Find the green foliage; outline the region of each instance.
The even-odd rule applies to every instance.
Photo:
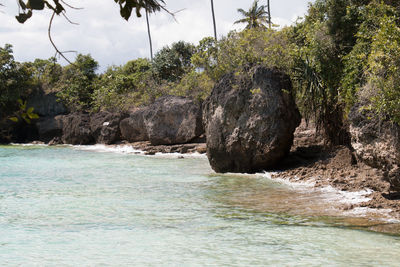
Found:
[[[286,28],[280,31],[253,29],[240,32],[230,32],[227,37],[222,38],[218,44],[218,48],[216,49],[208,44],[209,50],[202,49],[193,56],[192,61],[196,68],[204,69],[211,78],[216,81],[223,75],[230,72],[239,71],[246,71],[254,65],[263,65],[267,67],[280,69],[285,72],[289,72],[293,62],[291,52],[293,48],[290,40],[291,36],[290,29]],[[209,57],[203,57],[208,53]]]
[[[42,90],[46,92],[51,92],[55,87],[59,79],[62,74],[62,67],[57,63],[55,58],[51,58],[47,60],[40,59],[36,59],[31,63],[25,63],[27,67],[31,69],[32,75],[32,84],[37,88]]]
[[[103,74],[99,78],[95,83],[95,90],[92,97],[93,99],[93,110],[100,110],[102,109],[119,111],[122,110],[127,110],[131,107],[141,105],[149,101],[150,97],[148,93],[150,80],[152,75],[150,62],[146,59],[138,59],[130,61],[121,67],[111,67]]]
[[[190,70],[192,66],[191,63],[191,58],[194,52],[194,45],[180,41],[179,42],[173,43],[171,47],[167,46],[163,48],[158,52],[156,54],[153,61],[153,66],[154,72],[160,81],[163,80],[173,82],[180,80],[184,74],[186,72]]]
[[[94,86],[93,82],[96,77],[96,73],[95,72],[98,67],[98,63],[89,55],[83,55],[79,54],[76,59],[74,63],[63,68],[61,77],[56,86],[58,91],[57,95],[63,102],[69,108],[74,111],[89,109],[91,105],[92,94],[94,90]]]
[[[29,124],[31,123],[33,119],[39,119],[39,115],[35,113],[34,114],[34,109],[33,107],[27,108],[27,103],[21,99],[19,99],[18,98],[19,110],[14,113],[12,117],[8,118],[12,121],[16,123],[23,120],[25,122]]]
[[[186,74],[181,80],[178,84],[173,84],[168,93],[172,95],[185,96],[199,101],[203,101],[210,94],[214,84],[213,80],[204,72],[200,73],[193,70]]]
[[[18,0],[17,2],[21,11],[16,17],[18,22],[23,23],[32,17],[33,11],[34,10],[38,11],[46,8],[52,11],[56,14],[59,15],[65,12],[65,6],[71,7],[62,0],[47,0],[49,1],[41,0]],[[147,9],[151,13],[158,11],[162,8],[164,4],[165,4],[163,0],[114,0],[115,3],[119,5],[120,9],[120,13],[121,17],[127,20],[131,17],[132,11],[135,10],[136,16],[141,18],[141,9]]]
[[[29,94],[31,86],[30,82],[31,72],[29,68],[25,65],[19,63],[15,61],[13,56],[12,45],[6,44],[3,49],[0,46],[0,118],[12,113],[18,109],[18,104],[17,100],[25,97]]]

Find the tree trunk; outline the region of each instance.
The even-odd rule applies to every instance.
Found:
[[[153,61],[153,53],[152,42],[150,28],[149,22],[149,18],[147,8],[146,10],[146,18],[147,24],[148,36],[149,40],[150,50],[151,61]]]
[[[216,25],[215,16],[214,7],[213,0],[211,0],[212,17],[213,18],[214,34],[215,39],[217,42],[217,34]]]
[[[268,2],[268,17],[269,29],[271,29],[271,17],[270,4],[270,0],[268,0],[267,4]]]

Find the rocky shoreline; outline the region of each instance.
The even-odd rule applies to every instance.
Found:
[[[328,146],[312,124],[307,125],[304,120],[300,125],[301,117],[291,94],[291,83],[289,77],[275,70],[258,67],[251,71],[251,75],[242,77],[232,74],[224,76],[214,88],[211,94],[203,103],[179,96],[164,96],[157,99],[153,104],[123,113],[103,111],[96,113],[70,112],[59,102],[53,94],[39,94],[27,102],[40,114],[40,119],[29,125],[12,125],[8,133],[11,137],[8,142],[31,142],[35,140],[52,145],[65,144],[80,145],[103,144],[126,144],[149,155],[160,153],[206,153],[212,168],[217,172],[255,173],[266,170],[279,171],[274,177],[285,178],[293,182],[306,181],[313,181],[316,187],[331,186],[339,190],[352,191],[371,190],[370,200],[359,204],[343,206],[343,210],[364,207],[383,209],[390,209],[392,217],[400,219],[400,127],[382,119],[377,118],[361,108],[363,104],[357,103],[349,114],[348,132],[351,139],[346,146]],[[1,128],[4,134],[7,125]]]

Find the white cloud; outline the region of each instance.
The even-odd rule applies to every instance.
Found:
[[[78,7],[83,7],[83,10],[76,10],[68,9],[67,14],[71,20],[81,24],[77,26],[69,23],[62,17],[56,17],[52,30],[52,36],[60,50],[75,50],[80,53],[89,53],[101,64],[101,70],[112,64],[120,65],[129,60],[139,57],[149,57],[147,30],[145,19],[132,16],[128,23],[120,17],[118,7],[113,0],[69,0],[68,3]],[[169,15],[165,13],[151,14],[150,19],[154,50],[156,51],[164,46],[180,40],[196,43],[204,37],[213,35],[213,30],[210,1],[206,0],[189,1],[181,0],[166,0],[167,8],[173,12],[183,9],[175,15],[176,21]],[[54,56],[55,52],[50,43],[47,36],[47,28],[51,12],[35,12],[31,19],[21,26],[14,18],[18,11],[16,3],[8,0],[1,15],[0,42],[1,47],[10,42],[14,48],[14,56],[19,61],[31,61],[37,58],[47,58]],[[234,29],[241,29],[244,25],[235,25],[232,23],[240,17],[237,11],[238,7],[245,9],[249,8],[253,0],[214,0],[218,36],[224,35]],[[282,26],[292,23],[297,17],[303,15],[307,7],[307,0],[271,0],[271,10],[273,22]],[[68,58],[74,59],[74,54],[68,54]]]

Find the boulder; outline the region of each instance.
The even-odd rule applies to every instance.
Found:
[[[203,111],[203,118],[207,140],[207,154],[211,167],[217,172],[229,172],[252,173],[272,168],[284,157],[289,153],[293,140],[293,134],[296,128],[300,123],[301,117],[291,94],[292,85],[288,76],[278,71],[260,67],[251,70],[247,77],[240,77],[232,73],[223,77],[213,89],[211,95],[205,100]]]
[[[161,145],[180,144],[187,143],[200,136],[204,131],[202,124],[202,115],[201,104],[184,97],[174,96],[165,96],[158,99],[144,111],[144,124],[145,124],[149,139],[152,145]]]
[[[395,191],[400,191],[400,126],[385,119],[380,118],[372,112],[362,107],[370,105],[363,100],[360,100],[351,110],[349,116],[351,140],[351,144],[354,149],[358,159],[370,166],[376,168],[383,170],[391,186],[391,189]]]
[[[27,103],[27,107],[32,107],[34,108],[34,112],[36,113],[41,117],[51,117],[59,115],[67,114],[68,113],[68,109],[60,102],[58,100],[56,93],[47,93],[47,94],[42,91],[38,91],[28,99]]]
[[[96,143],[105,144],[111,144],[121,140],[121,134],[120,130],[119,125],[123,116],[122,114],[118,113],[112,113],[105,111],[93,114],[90,119],[90,128],[94,139]]]
[[[81,113],[74,113],[67,115],[61,115],[60,118],[62,120],[63,130],[62,140],[64,144],[80,145],[84,145],[93,144],[95,140],[92,135],[90,127],[90,118],[89,114]]]
[[[144,123],[144,119],[143,115],[145,111],[145,109],[140,109],[131,113],[128,118],[123,119],[120,123],[120,129],[122,137],[122,139],[126,140],[130,142],[147,141],[149,140],[145,124]]]
[[[62,116],[57,116],[55,117],[41,117],[36,123],[36,127],[38,130],[39,140],[47,143],[55,137],[61,137],[63,132]]]

